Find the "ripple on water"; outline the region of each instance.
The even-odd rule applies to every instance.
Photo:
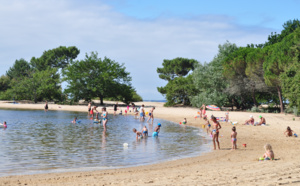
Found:
[[[14,110],[1,110],[0,115],[0,119],[8,121],[8,127],[6,130],[0,129],[0,176],[67,171],[78,170],[92,170],[124,167],[157,163],[163,161],[199,155],[203,152],[208,151],[207,144],[210,142],[205,138],[206,134],[200,129],[186,126],[178,125],[168,121],[156,119],[153,125],[145,122],[141,122],[133,118],[133,116],[115,116],[109,115],[108,130],[104,131],[101,125],[95,124],[88,118],[86,113],[73,112],[51,111],[45,113],[44,111]],[[145,139],[137,140],[131,129],[135,128],[140,131],[145,124],[151,134],[158,123],[162,123],[161,131],[158,138],[149,137]],[[72,124],[71,122],[75,116],[81,120],[81,124]],[[122,143],[128,143],[128,147],[124,147]]]

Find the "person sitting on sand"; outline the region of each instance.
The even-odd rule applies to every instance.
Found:
[[[211,133],[210,132],[210,129],[211,125],[208,120],[206,115],[202,118],[205,120],[205,124],[204,124],[206,127],[207,134]]]
[[[133,132],[136,133],[136,139],[140,138],[138,137],[142,138],[142,136],[143,136],[141,132],[137,131],[134,127],[133,129]]]
[[[270,144],[266,144],[264,147],[266,152],[265,153],[263,156],[264,160],[274,160],[274,153],[272,149],[272,146]]]
[[[286,131],[283,133],[287,136],[285,137],[292,137],[294,132],[292,131],[294,130],[290,130],[292,129],[288,126]]]
[[[266,125],[266,121],[265,118],[260,115],[260,117],[259,115],[260,121],[257,125]]]
[[[185,117],[184,120],[183,119],[182,124],[185,124],[183,125],[187,124],[187,119]]]
[[[245,121],[244,125],[254,125],[254,119],[252,115],[250,115],[250,119]]]
[[[237,143],[236,145],[237,141],[237,136],[236,127],[234,127],[236,126],[232,127],[231,139],[232,139],[232,150],[236,150],[237,148]]]

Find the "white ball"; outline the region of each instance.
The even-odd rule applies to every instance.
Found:
[[[124,147],[128,147],[128,143],[124,143],[123,145]]]

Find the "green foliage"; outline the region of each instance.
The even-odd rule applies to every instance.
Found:
[[[255,106],[251,108],[251,112],[261,112],[261,110],[257,107]]]
[[[6,93],[10,95],[10,99],[14,98],[18,100],[32,100],[36,103],[37,101],[41,101],[45,99],[48,100],[60,100],[61,98],[61,92],[59,75],[57,73],[57,69],[53,68],[53,69],[48,68],[47,70],[41,71],[31,72],[28,77],[24,77],[20,80],[14,79],[11,82],[11,89],[8,89]]]
[[[168,84],[164,87],[157,87],[157,89],[161,94],[165,95],[167,102],[164,106],[171,106],[177,104],[190,105],[190,97],[195,95],[196,91],[195,87],[193,84],[192,76],[187,74],[194,69],[195,64],[197,64],[197,61],[193,59],[179,58],[174,58],[176,59],[168,60],[164,60],[163,63],[163,68],[157,68],[157,72],[158,72],[160,78],[168,81]]]
[[[125,68],[123,64],[122,65],[110,59],[105,57],[103,60],[99,58],[97,53],[92,52],[90,55],[86,54],[85,59],[78,61],[71,61],[69,66],[63,69],[63,80],[68,83],[67,89],[64,91],[69,94],[70,94],[71,98],[76,101],[80,99],[90,100],[95,97],[99,97],[102,105],[103,103],[103,99],[112,97],[116,99],[120,99],[124,102],[132,101],[132,96],[131,78]]]
[[[3,91],[5,91],[10,88],[10,81],[11,81],[9,77],[6,75],[7,76],[3,75],[0,77],[0,92]]]
[[[174,79],[175,77],[179,77],[186,76],[190,71],[194,70],[194,66],[198,63],[195,59],[179,58],[179,57],[171,60],[164,59],[163,62],[163,68],[157,68],[157,73],[158,73],[160,78],[165,80],[170,81]]]
[[[222,64],[225,59],[233,52],[237,50],[237,46],[235,44],[231,44],[228,41],[222,45],[219,45],[219,52],[211,62],[207,64],[207,63],[197,65],[193,73],[193,81],[197,90],[198,90],[198,94],[192,97],[191,101],[193,106],[199,107],[203,104],[212,104],[222,106],[229,103],[230,95],[224,91],[228,85],[228,81],[224,78],[223,73],[223,68]]]
[[[54,68],[64,68],[72,61],[77,58],[77,57],[80,52],[75,46],[68,47],[62,46],[60,46],[60,47],[46,51],[44,51],[42,56],[38,58],[33,57],[30,62],[33,68],[34,68],[40,71],[45,70],[49,67]]]
[[[22,78],[26,76],[30,73],[31,69],[30,65],[26,60],[22,59],[18,60],[16,60],[13,66],[9,68],[9,69],[6,73],[7,76],[11,79],[15,78],[16,79]]]

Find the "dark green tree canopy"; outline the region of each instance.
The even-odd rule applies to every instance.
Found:
[[[72,60],[76,59],[80,52],[78,48],[74,46],[69,47],[61,46],[60,47],[46,51],[45,50],[43,54],[41,57],[37,58],[33,57],[30,62],[33,67],[39,70],[45,70],[48,68],[46,67],[57,68],[65,68]]]
[[[6,73],[7,76],[11,79],[15,78],[16,79],[26,76],[30,73],[31,69],[30,65],[26,60],[22,59],[18,60],[16,60],[13,66],[9,68],[9,69]]]
[[[132,97],[131,77],[129,75],[124,66],[124,64],[120,64],[106,57],[102,61],[102,59],[98,57],[98,53],[92,52],[90,55],[86,54],[85,60],[76,61],[72,61],[63,71],[64,80],[68,83],[67,89],[65,91],[71,95],[74,100],[84,99],[89,100],[93,98],[99,97],[102,105],[104,98],[108,98],[115,97],[115,98],[122,97],[124,100],[124,102],[129,102]]]
[[[176,77],[186,76],[191,70],[194,70],[194,66],[198,63],[196,60],[192,59],[182,58],[179,57],[171,60],[164,59],[163,62],[163,68],[157,68],[157,73],[158,73],[160,78],[168,81],[172,80]]]

